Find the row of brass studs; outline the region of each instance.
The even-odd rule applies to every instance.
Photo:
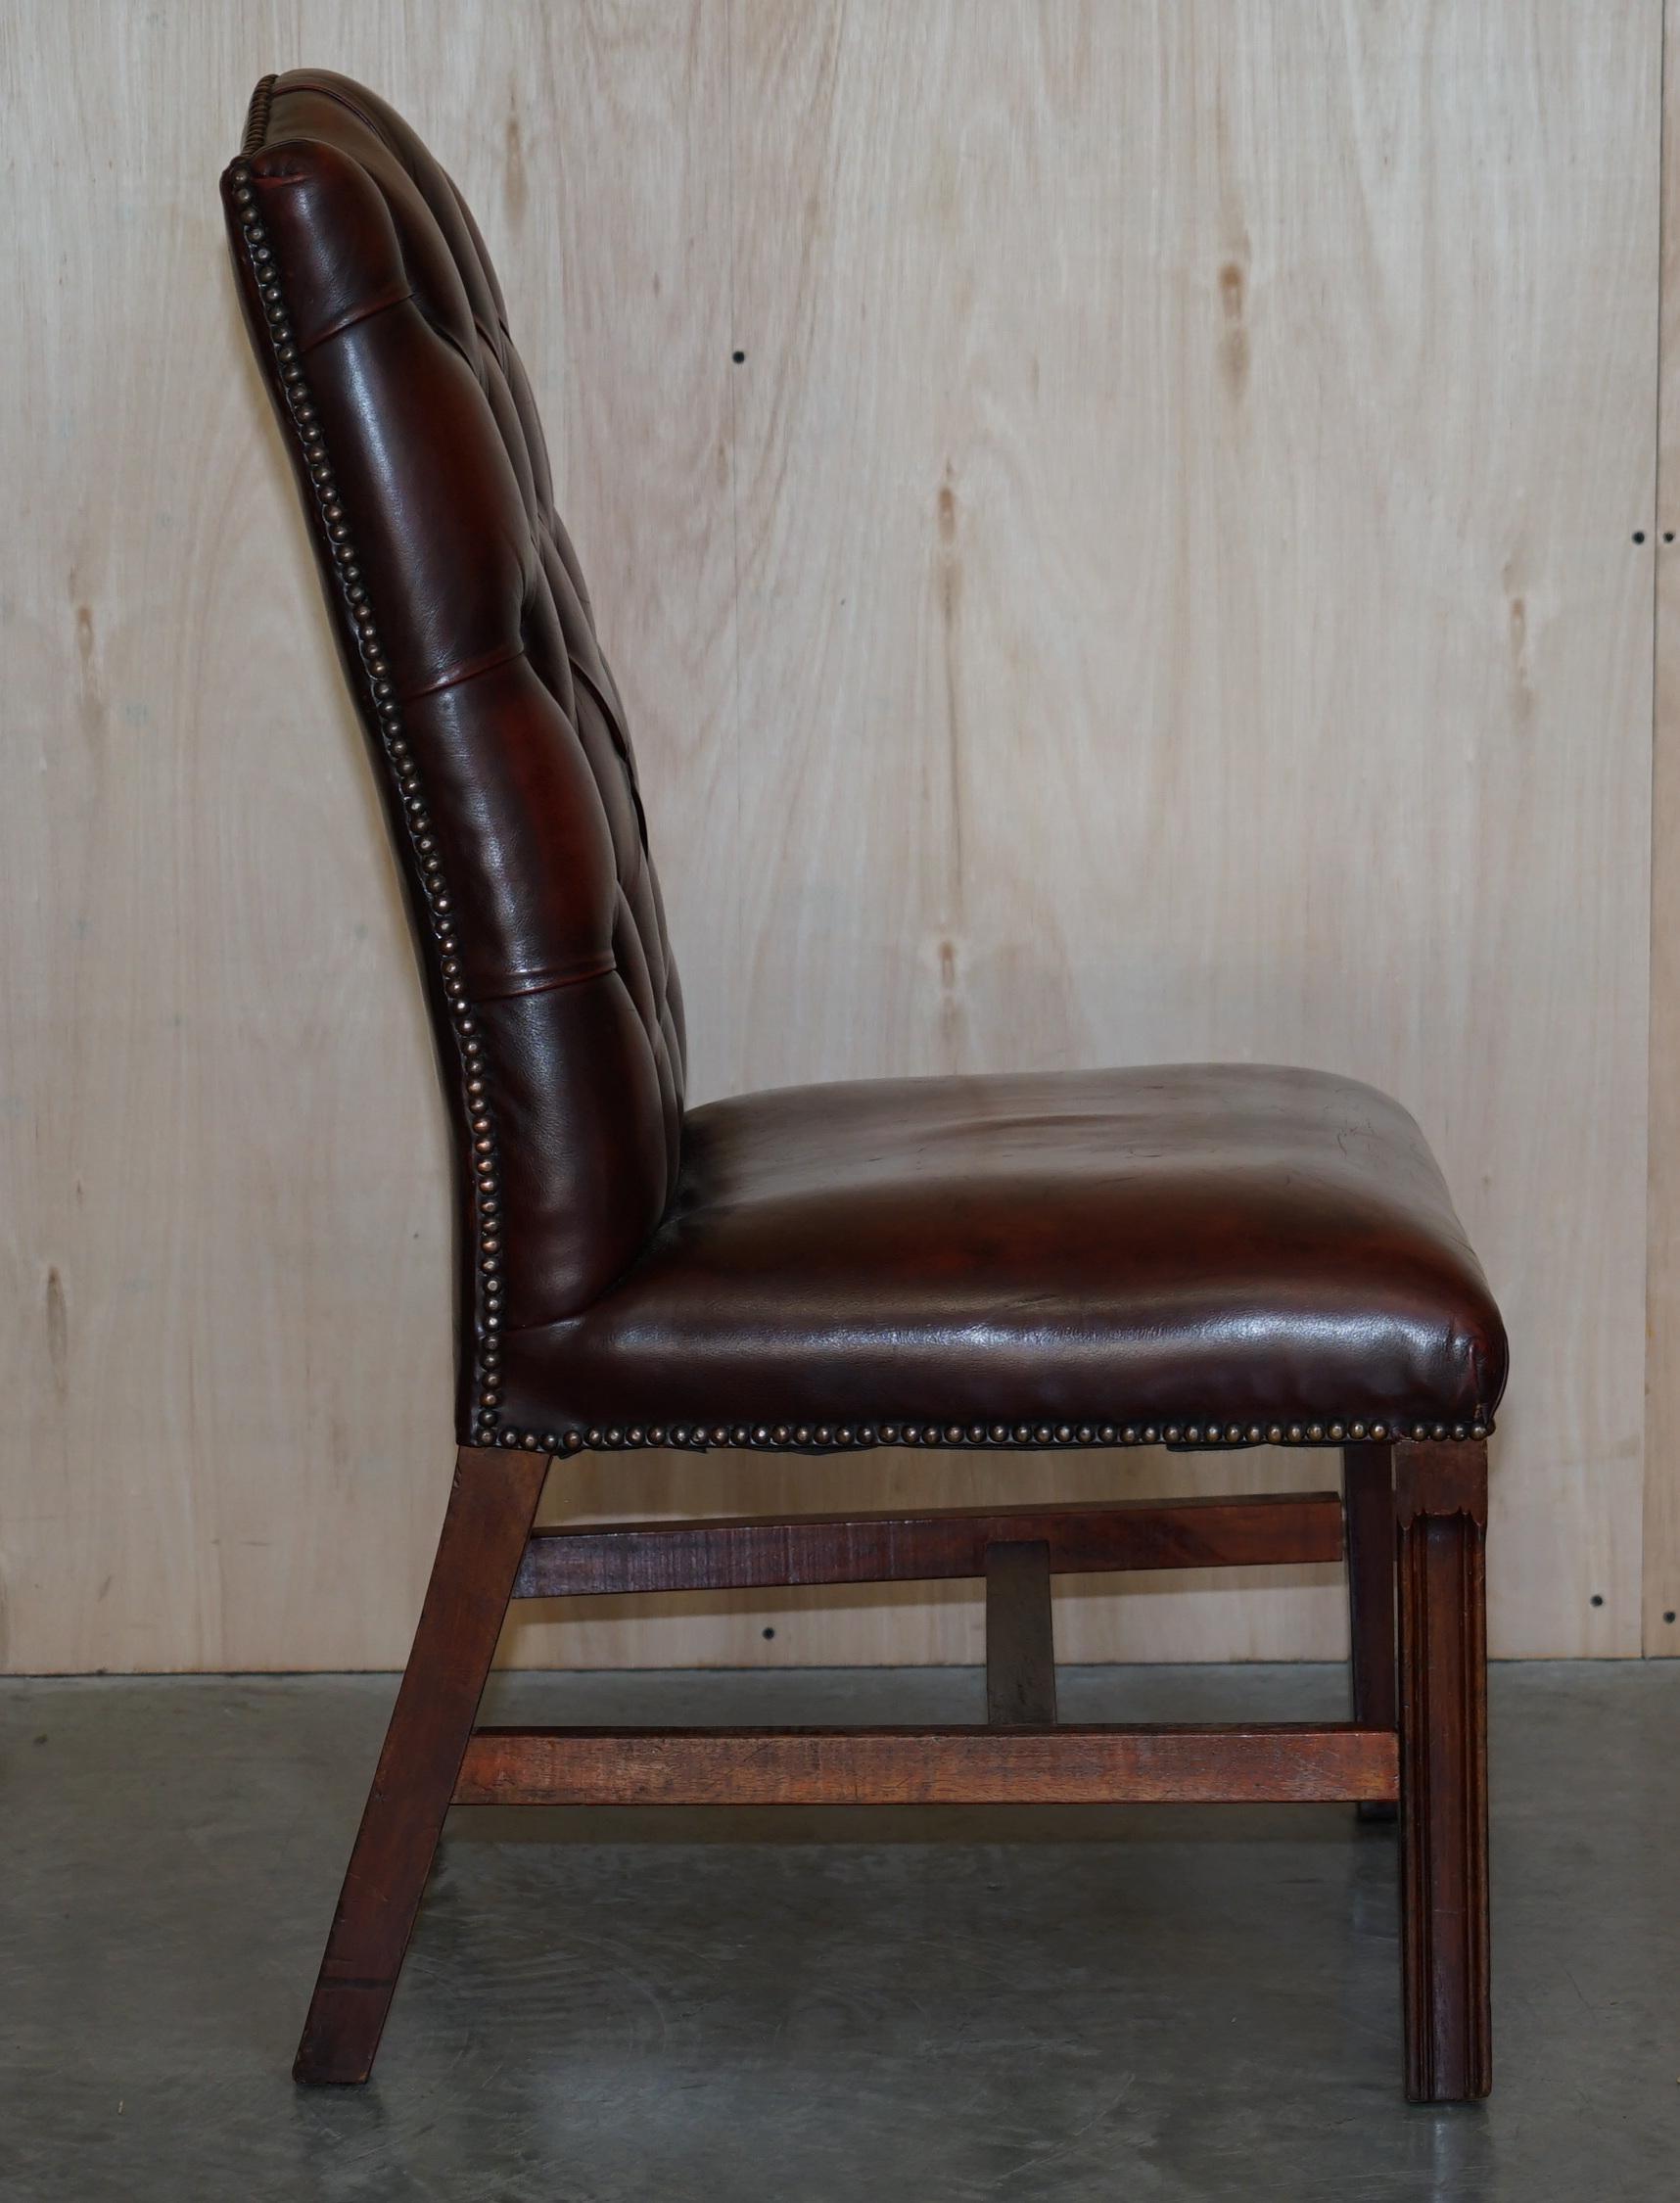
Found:
[[[466,991],[453,912],[434,828],[376,626],[310,389],[303,372],[263,224],[257,215],[250,166],[242,161],[234,166],[234,195],[252,271],[267,325],[279,380],[303,449],[322,530],[330,546],[348,618],[354,632],[382,746],[397,791],[413,859],[420,877],[443,995],[459,1055],[466,1102],[475,1206],[476,1330],[474,1441],[493,1445],[497,1435],[503,1302],[501,1182],[481,1033]]]
[[[543,1433],[508,1429],[499,1433],[499,1444],[553,1454],[650,1447],[791,1450],[887,1446],[1036,1448],[1181,1445],[1211,1447],[1366,1442],[1481,1440],[1494,1429],[1490,1418],[1468,1423],[1381,1422],[1261,1424],[950,1424],[931,1423],[624,1426],[578,1428]]]

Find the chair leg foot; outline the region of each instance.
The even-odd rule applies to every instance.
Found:
[[[448,1505],[419,1624],[352,1851],[295,2063],[294,2078],[303,2085],[355,2085],[368,2078],[545,1477],[547,1461],[539,1454],[461,1448]]]
[[[1396,1557],[1390,1445],[1362,1443],[1343,1446],[1343,1490],[1350,1630],[1352,1711],[1356,1723],[1391,1729],[1397,1724],[1397,1669],[1395,1601]],[[1389,1802],[1363,1802],[1355,1807],[1360,1822],[1393,1824],[1398,1808]]]
[[[369,2079],[395,1987],[395,1981],[379,1984],[331,1983],[322,1974],[317,1982],[294,2062],[293,2079],[300,2086],[361,2086]]]
[[[1491,2080],[1487,1840],[1485,1603],[1486,1457],[1484,1444],[1406,1442],[1394,1447],[1395,1517],[1399,1545],[1401,1903],[1407,2096],[1415,2102],[1464,2101],[1487,2095]]]

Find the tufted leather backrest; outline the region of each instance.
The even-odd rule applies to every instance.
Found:
[[[253,100],[244,152],[221,179],[235,264],[254,345],[297,469],[346,670],[368,734],[407,887],[461,1163],[459,1411],[463,1437],[487,1443],[497,1433],[502,1331],[575,1314],[627,1269],[659,1222],[677,1179],[682,1111],[683,1021],[621,700],[600,649],[581,571],[555,512],[543,438],[483,240],[452,183],[408,126],[375,95],[332,73],[301,71],[263,80]]]

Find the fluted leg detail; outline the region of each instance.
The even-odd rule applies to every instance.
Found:
[[[1414,2102],[1457,2101],[1486,2096],[1491,2083],[1487,1837],[1485,1596],[1486,1456],[1484,1444],[1407,1442],[1394,1447],[1395,1515],[1399,1546],[1401,1897],[1407,2093]]]

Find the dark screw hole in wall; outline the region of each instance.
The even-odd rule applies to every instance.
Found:
[[[1676,1613],[1672,1610],[1664,1611],[1663,1617],[1663,1621],[1668,1624],[1674,1623],[1676,1619]]]
[[[1646,539],[1644,531],[1635,531],[1632,539],[1635,544],[1642,544]]]
[[[746,356],[744,350],[735,350],[732,353],[732,359],[734,363],[739,364],[744,363]]]
[[[775,1631],[773,1627],[766,1626],[762,1633],[764,1639],[768,1641],[773,1639],[775,1635]]]
[[[1662,540],[1666,543],[1672,543],[1675,539],[1675,531],[1663,531]]]
[[[1595,1594],[1591,1596],[1591,1605],[1596,1608],[1602,1607],[1605,1604],[1603,1595]]]

